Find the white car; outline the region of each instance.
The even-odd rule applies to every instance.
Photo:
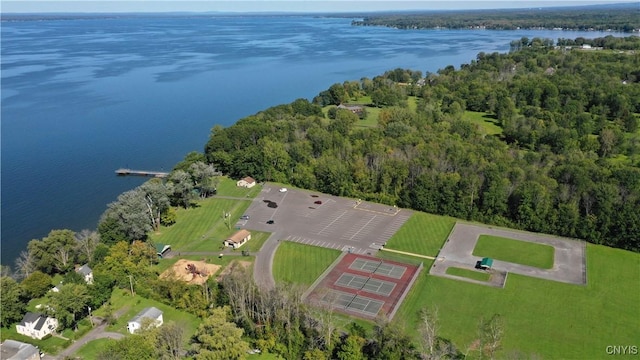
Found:
[[[287,188],[280,188],[279,191],[280,192],[282,193],[287,192]]]

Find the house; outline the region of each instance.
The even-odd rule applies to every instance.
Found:
[[[87,265],[89,264],[85,264],[82,266],[75,270],[78,273],[83,277],[84,281],[88,284],[92,284],[93,282],[93,274],[92,269]]]
[[[354,105],[345,105],[341,104],[336,107],[339,109],[343,109],[348,110],[355,114],[358,114],[362,113],[363,109],[363,107],[362,106]]]
[[[127,329],[132,334],[141,328],[143,324],[154,325],[152,326],[158,327],[163,324],[163,312],[155,307],[148,307],[139,312],[137,315],[128,322]]]
[[[41,339],[48,335],[53,333],[58,328],[58,320],[56,319],[40,313],[35,313],[27,312],[20,323],[15,326],[18,333],[36,339]]]
[[[228,238],[223,242],[225,246],[232,247],[235,249],[239,248],[251,239],[251,233],[248,231],[243,229],[238,231],[230,237]]]
[[[237,186],[240,187],[251,188],[256,185],[256,180],[250,177],[245,177],[237,182]]]
[[[5,340],[0,346],[0,359],[9,360],[41,360],[40,353],[38,348],[30,344],[25,343],[13,340]]]
[[[170,252],[171,248],[171,245],[157,244],[156,245],[156,249],[158,257],[162,258],[166,253]]]

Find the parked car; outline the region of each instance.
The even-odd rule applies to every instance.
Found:
[[[242,215],[240,218],[240,219],[245,220],[249,220],[250,218],[250,216],[245,214],[246,215]]]
[[[287,192],[288,189],[283,187],[284,188],[280,188],[279,191],[280,192],[282,193]]]
[[[322,203],[322,201],[318,200],[313,203],[316,204],[321,205]]]
[[[265,223],[270,224],[274,224],[274,220],[269,220]]]

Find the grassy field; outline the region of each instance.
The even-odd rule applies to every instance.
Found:
[[[257,185],[249,189],[236,186],[236,180],[225,177],[221,177],[221,180],[217,187],[217,191],[216,195],[222,196],[226,196],[244,198],[253,198],[259,194],[262,189],[262,185]]]
[[[448,267],[445,272],[450,275],[468,278],[473,280],[484,281],[488,281],[490,278],[490,274],[486,272],[472,270],[468,269],[453,267]]]
[[[78,357],[84,360],[91,360],[96,359],[99,352],[103,350],[110,341],[116,341],[109,339],[104,338],[102,339],[97,339],[90,342],[82,346],[73,356]]]
[[[338,250],[322,248],[303,244],[285,241],[280,243],[274,257],[273,275],[276,282],[300,284],[308,286],[312,284],[337,258],[342,253]]]
[[[499,260],[514,263],[546,269],[552,268],[554,261],[554,248],[548,245],[517,240],[487,235],[480,235],[473,253],[474,256],[483,257],[488,257]]]
[[[519,355],[511,358],[529,358],[533,355],[547,359],[587,359],[607,357],[605,347],[612,344],[638,344],[640,309],[640,254],[597,245],[587,244],[587,286],[581,286],[510,274],[504,290],[496,288],[422,274],[402,306],[395,319],[404,323],[408,329],[417,329],[417,313],[422,307],[434,306],[438,308],[442,336],[451,340],[462,351],[477,338],[477,324],[482,317],[487,318],[495,314],[503,315],[505,325],[503,348],[497,357],[504,358],[518,351]],[[470,353],[474,359],[478,354]]]
[[[155,243],[172,245],[172,251],[217,251],[221,249],[223,240],[236,231],[234,224],[250,205],[251,201],[214,198],[210,198],[198,202],[198,207],[194,208],[177,210],[177,220],[175,224],[169,227],[161,227],[159,231],[150,235],[151,240]],[[230,229],[224,222],[223,216],[225,212],[231,213]]]
[[[502,134],[502,129],[499,125],[496,120],[486,113],[483,112],[465,111],[463,117],[465,119],[479,126],[481,131],[482,132],[488,135],[497,135]]]
[[[389,248],[423,255],[436,256],[454,225],[456,220],[453,218],[417,212],[387,241],[385,247]]]
[[[124,310],[123,314],[117,319],[116,323],[107,327],[107,331],[113,331],[128,335],[127,326],[128,321],[144,308],[153,306],[163,311],[163,319],[166,324],[172,321],[184,327],[185,331],[185,345],[187,345],[190,337],[194,334],[201,321],[198,317],[187,312],[178,310],[162,303],[153,300],[147,299],[137,295],[132,298],[128,290],[117,289],[113,291],[110,301],[114,313],[120,309]],[[93,313],[98,316],[104,316],[104,308],[100,308]]]

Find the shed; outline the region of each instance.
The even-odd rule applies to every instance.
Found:
[[[225,246],[232,247],[235,249],[239,248],[251,239],[251,233],[248,231],[243,229],[238,231],[223,242]]]
[[[157,255],[161,258],[168,252],[171,250],[171,245],[160,244],[156,244],[155,248],[156,246]]]
[[[163,312],[155,307],[148,307],[139,312],[137,315],[128,322],[127,329],[130,333],[134,333],[141,328],[144,323],[157,327],[161,326],[163,323]]]
[[[480,267],[483,269],[491,269],[493,264],[493,259],[491,258],[486,257],[481,260]]]

